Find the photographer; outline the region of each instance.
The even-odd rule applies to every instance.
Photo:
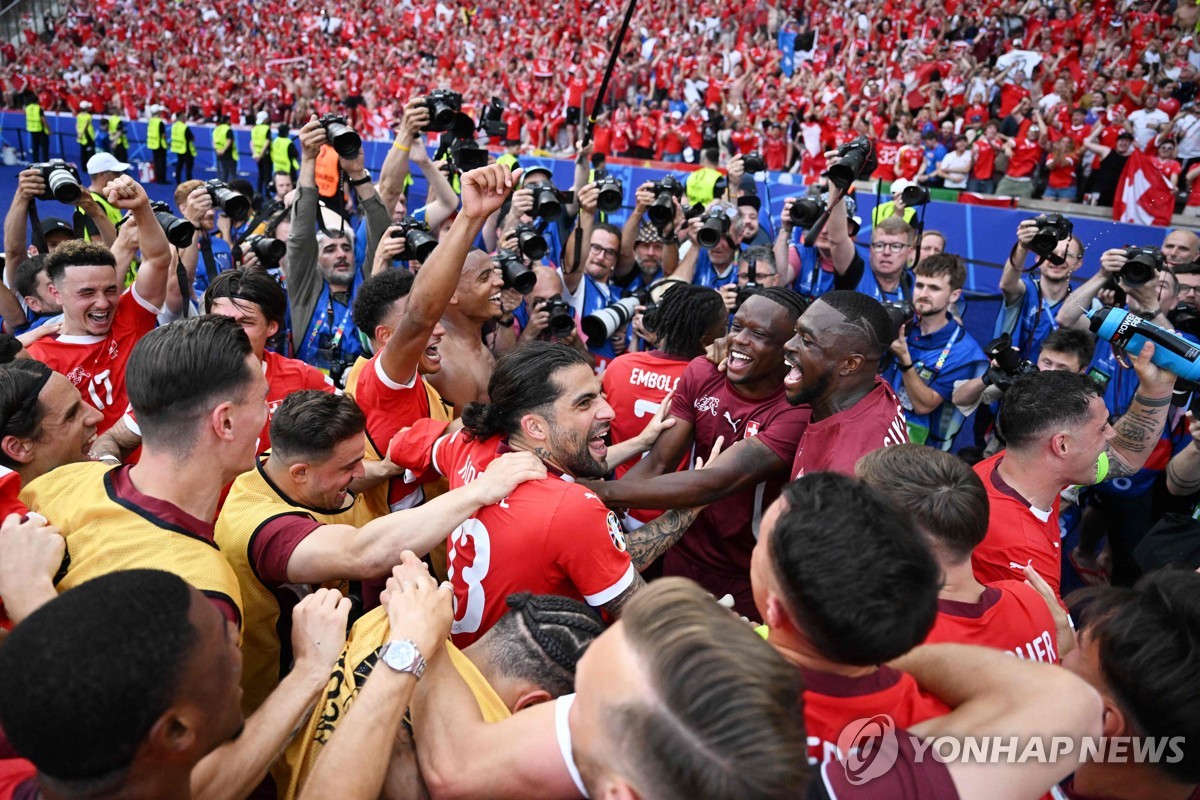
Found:
[[[962,325],[950,318],[949,309],[960,297],[967,274],[962,259],[952,254],[939,254],[922,261],[916,268],[913,302],[918,318],[916,327],[911,321],[900,328],[899,335],[889,347],[895,361],[882,373],[895,390],[905,411],[910,441],[944,450],[949,449],[965,417],[949,400],[957,382],[982,376],[987,368],[987,360],[980,346]]]
[[[593,223],[598,195],[595,183],[583,187],[579,193],[584,234],[587,245],[584,252],[585,261],[582,269],[563,269],[563,297],[569,301],[576,313],[576,318],[580,320],[605,308],[626,295],[625,290],[611,282],[620,251],[621,230],[608,223]],[[601,366],[626,351],[628,326],[624,325],[612,333],[612,338],[602,341],[587,341],[587,348]],[[571,239],[566,246],[571,248]]]
[[[662,231],[645,221],[645,216],[657,197],[650,182],[640,185],[635,194],[635,205],[622,228],[621,239],[621,250],[616,271],[616,281],[631,291],[648,286],[664,276],[674,274],[679,262],[679,242],[677,231],[682,223],[682,209],[677,199],[672,198],[675,215],[671,223]]]
[[[192,245],[180,251],[180,259],[192,281],[192,287],[195,298],[202,297],[212,277],[233,268],[232,252],[229,242],[214,233],[217,229],[215,208],[207,187],[199,179],[181,183],[175,191],[174,200],[182,216],[194,225],[196,233]]]
[[[1070,328],[1059,328],[1050,332],[1042,343],[1035,365],[1038,371],[1061,370],[1085,374],[1092,362],[1095,351],[1095,339],[1090,333]],[[1018,349],[1010,347],[1019,365],[1016,371],[1008,371],[998,363],[1000,359],[993,357],[988,371],[984,376],[956,382],[951,400],[964,415],[970,416],[980,404],[987,405],[1000,400],[1012,381],[1028,370],[1029,362],[1021,360]]]
[[[4,221],[5,284],[11,287],[15,278],[16,270],[28,257],[28,214],[30,202],[42,198],[47,190],[46,181],[38,169],[26,169],[19,173],[17,187]],[[82,191],[77,201],[77,206],[96,227],[104,244],[110,247],[116,238],[116,231],[104,208],[100,206],[89,192]],[[46,240],[47,248],[52,252],[59,244],[75,237],[73,231],[71,236],[58,239],[52,248],[50,238]]]
[[[532,269],[537,278],[535,285],[514,314],[522,323],[517,343],[523,344],[535,341],[548,341],[566,344],[587,353],[579,328],[579,318],[574,316],[573,309],[562,300],[562,282],[558,272],[552,268],[536,264]],[[556,332],[555,326],[560,325],[565,329],[565,322],[557,322],[564,313],[572,320],[570,330],[563,333]]]
[[[739,255],[737,282],[725,285],[719,291],[727,311],[731,314],[735,312],[739,303],[739,298],[744,299],[747,292],[762,288],[779,286],[779,278],[773,251],[767,246],[755,246],[747,249]]]
[[[686,229],[687,242],[681,249],[680,265],[674,275],[697,285],[717,289],[737,281],[736,270],[737,258],[741,251],[743,220],[736,206],[723,201],[717,201],[708,205],[703,215],[692,217]],[[708,248],[699,244],[701,230],[706,227],[723,229],[715,246]]]
[[[996,335],[1008,333],[1023,359],[1033,360],[1047,335],[1062,324],[1057,317],[1065,306],[1064,301],[1071,292],[1070,275],[1083,264],[1084,244],[1073,234],[1059,240],[1053,252],[1060,264],[1051,259],[1041,259],[1037,279],[1025,269],[1031,253],[1029,246],[1050,218],[1045,214],[1022,221],[1016,231],[1017,242],[1005,263],[999,284],[1004,300],[996,325]]]
[[[790,286],[803,297],[814,298],[833,289],[835,276],[845,273],[857,262],[862,270],[862,258],[858,253],[852,238],[859,226],[844,198],[839,198],[826,224],[819,233],[813,246],[809,247],[804,242],[806,231],[799,226],[794,205],[802,199],[793,197],[785,200],[774,248],[775,261],[782,271],[782,284]]]
[[[317,230],[318,200],[314,160],[328,137],[315,114],[299,133],[303,152],[296,200],[292,210],[292,226],[287,240],[288,287],[295,357],[328,372],[339,386],[346,369],[362,351],[362,345],[352,318],[353,295],[363,279],[363,273],[354,266],[354,235],[341,218],[324,219],[321,230]],[[372,184],[360,150],[353,159],[339,158],[339,166],[347,175],[371,228],[374,219],[387,215]]]

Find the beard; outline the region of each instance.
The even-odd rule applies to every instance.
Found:
[[[833,373],[826,373],[817,379],[815,383],[802,389],[795,397],[788,396],[788,401],[792,406],[801,405],[811,405],[824,394],[828,391],[833,382]]]
[[[562,469],[574,477],[600,479],[608,472],[607,458],[598,460],[592,456],[589,447],[590,438],[599,432],[593,431],[578,437],[563,436],[561,430],[552,425],[551,432],[555,445],[551,452],[551,458]]]

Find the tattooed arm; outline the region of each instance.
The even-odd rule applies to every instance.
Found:
[[[1141,382],[1129,409],[1114,426],[1116,434],[1109,443],[1106,451],[1110,462],[1109,477],[1121,477],[1131,475],[1141,469],[1160,438],[1169,413],[1173,389],[1176,379],[1175,375],[1154,365],[1151,361],[1154,345],[1147,341],[1133,364]]]
[[[1168,491],[1173,495],[1184,496],[1200,491],[1200,423],[1189,411],[1190,432],[1193,438],[1192,442],[1172,458],[1167,467],[1166,475]]]

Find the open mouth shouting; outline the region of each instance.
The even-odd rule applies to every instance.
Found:
[[[593,434],[588,441],[588,447],[590,455],[598,462],[602,462],[606,459],[608,450],[609,442],[610,426],[605,424],[593,432]]]
[[[753,356],[742,350],[731,348],[727,361],[727,371],[737,374],[743,374],[747,372],[755,360]]]
[[[784,379],[785,390],[793,390],[799,387],[803,380],[803,370],[797,358],[789,354],[784,359],[784,363],[790,368]]]

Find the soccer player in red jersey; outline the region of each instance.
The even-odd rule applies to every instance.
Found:
[[[1017,380],[1004,396],[999,428],[1008,448],[974,466],[989,495],[990,511],[987,535],[972,555],[975,576],[983,583],[1022,577],[1025,566],[1032,565],[1058,595],[1061,581],[1061,549],[1058,519],[1061,490],[1071,485],[1091,485],[1108,478],[1132,475],[1142,467],[1160,438],[1170,407],[1175,375],[1152,364],[1153,347],[1148,344],[1133,362],[1140,382],[1129,410],[1112,426],[1099,386],[1085,375],[1058,370],[1034,373]]]
[[[650,321],[658,349],[623,354],[610,363],[602,377],[602,385],[606,399],[615,410],[610,431],[611,444],[617,444],[636,437],[642,432],[645,422],[658,412],[663,401],[676,388],[690,361],[704,354],[705,348],[725,334],[728,317],[720,295],[708,287],[679,283],[667,290],[654,311]],[[659,516],[659,511],[631,509],[625,524],[636,527]],[[614,466],[614,475],[619,479],[633,467],[644,454],[639,454],[633,459]],[[680,459],[679,468],[686,467],[685,459]]]
[[[872,452],[859,461],[856,472],[862,480],[908,510],[918,531],[924,536],[940,566],[943,578],[938,597],[938,614],[926,643],[953,642],[993,647],[1025,659],[1055,663],[1074,645],[1074,636],[1067,617],[1046,583],[1029,568],[1029,584],[1015,579],[983,585],[973,575],[970,556],[973,548],[983,540],[988,524],[988,499],[982,482],[965,462],[951,454],[914,444],[902,444]],[[1034,585],[1046,586],[1044,597]]]
[[[125,382],[126,365],[134,344],[157,324],[157,316],[166,299],[167,278],[172,256],[168,241],[153,212],[144,189],[126,175],[113,180],[106,190],[111,206],[130,210],[138,228],[142,259],[133,287],[121,293],[115,258],[109,250],[98,244],[79,241],[64,244],[46,262],[51,294],[62,305],[64,317],[60,334],[40,339],[28,347],[31,355],[67,377],[80,391],[85,400],[102,413],[101,432],[120,419],[128,404]]]
[[[877,375],[879,361],[895,336],[895,330],[883,306],[873,298],[857,292],[837,290],[820,296],[796,322],[796,335],[786,345],[786,360],[791,369],[783,381],[790,404],[812,406],[812,419],[796,450],[792,473],[797,479],[810,472],[829,471],[851,474],[858,459],[870,451],[909,440],[903,410],[892,388]]]
[[[600,478],[606,473],[609,450],[606,440],[613,415],[585,355],[565,345],[538,341],[509,352],[499,360],[488,388],[489,404],[472,403],[463,411],[463,430],[437,439],[431,446],[419,447],[419,426],[411,430],[415,442],[402,435],[394,440],[388,451],[395,463],[424,474],[431,468],[449,479],[451,490],[471,482],[501,454],[515,450],[533,451],[551,471],[548,479],[522,484],[501,502],[483,508],[452,532],[448,544],[448,572],[455,591],[454,643],[461,648],[474,642],[506,612],[505,597],[519,591],[574,597],[616,616],[644,582],[638,572],[677,539],[696,516],[695,510],[669,512],[639,529],[637,542],[627,540],[617,517],[596,494],[575,481],[580,478]]]
[[[686,536],[666,554],[664,574],[689,576],[717,596],[732,594],[740,614],[754,613],[750,587],[750,560],[763,510],[775,498],[788,475],[791,458],[808,421],[809,409],[792,407],[783,391],[783,348],[804,304],[800,297],[790,290],[770,287],[750,296],[735,313],[728,341],[727,371],[723,374],[706,356],[694,359],[684,372],[670,409],[676,424],[662,434],[648,455],[620,480],[595,487],[606,504],[621,507],[686,507],[708,504]],[[719,438],[732,445],[708,470],[668,473],[688,451],[708,461]]]

